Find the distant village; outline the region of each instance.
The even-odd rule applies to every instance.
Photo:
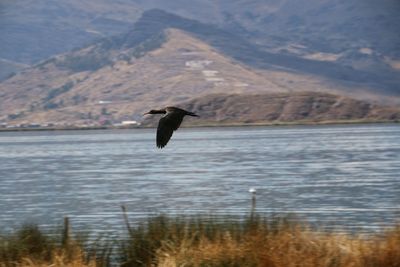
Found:
[[[87,121],[74,123],[62,122],[31,123],[27,123],[11,124],[4,122],[0,124],[0,130],[11,130],[28,129],[26,130],[33,129],[31,130],[38,129],[71,129],[89,128],[87,129],[94,128],[135,128],[140,126],[142,124],[139,122],[134,120],[130,120],[115,122],[108,120],[102,120],[96,121]]]
[[[141,115],[127,116],[120,118],[116,118],[109,112],[108,112],[106,107],[102,107],[101,113],[95,116],[90,113],[89,115],[85,115],[75,121],[57,121],[41,122],[42,123],[24,121],[16,123],[4,121],[0,121],[0,130],[25,130],[46,129],[79,129],[102,128],[136,128],[141,126]],[[9,119],[19,118],[23,116],[23,112],[15,114],[10,114]],[[97,104],[104,105],[111,104],[112,101],[99,100]]]

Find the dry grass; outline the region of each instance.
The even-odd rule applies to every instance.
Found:
[[[194,267],[213,266],[247,266],[280,267],[400,267],[400,225],[383,233],[366,236],[336,233],[324,231],[316,231],[300,223],[295,223],[285,219],[269,219],[259,217],[241,218],[221,218],[200,216],[195,218],[158,216],[150,218],[146,222],[131,228],[127,239],[114,242],[114,259],[113,266],[157,266],[161,267],[190,266]],[[80,242],[71,240],[66,247],[57,240],[45,236],[35,227],[28,229],[23,229],[11,236],[0,238],[0,267],[66,266],[87,267],[110,266],[109,253],[104,253],[104,249],[90,249]]]
[[[16,232],[8,235],[0,236],[0,267],[21,267],[46,266],[84,267],[105,266],[108,262],[108,254],[105,252],[104,247],[93,250],[93,246],[91,247],[87,245],[77,237],[75,240],[63,241],[62,234],[56,235],[44,234],[36,225],[24,225]],[[106,252],[110,251],[106,249]]]
[[[252,266],[275,267],[329,267],[369,267],[400,266],[400,228],[396,229],[387,233],[381,237],[376,236],[370,239],[345,235],[313,232],[299,227],[280,229],[276,232],[270,232],[266,229],[258,229],[254,233],[248,232],[238,240],[233,237],[229,232],[221,233],[217,239],[211,240],[203,236],[199,237],[199,242],[193,243],[189,238],[179,243],[169,242],[164,242],[157,252],[157,266],[167,267],[171,266]]]
[[[34,258],[28,256],[23,258],[19,261],[13,264],[14,266],[23,267],[46,267],[50,266],[59,267],[94,267],[98,266],[95,260],[88,260],[90,261],[85,260],[85,255],[81,248],[77,246],[73,249],[74,253],[70,251],[61,250],[55,251],[49,260],[42,260]]]
[[[357,236],[345,234],[321,232],[315,231],[298,223],[291,223],[285,220],[275,220],[269,221],[259,218],[249,219],[241,222],[235,221],[224,221],[220,222],[207,220],[203,218],[196,222],[188,222],[182,229],[181,233],[171,234],[169,238],[162,239],[152,262],[153,266],[252,266],[281,267],[302,266],[306,267],[339,266],[354,267],[383,266],[400,266],[400,226],[383,234],[374,236]],[[169,223],[164,221],[164,225]]]

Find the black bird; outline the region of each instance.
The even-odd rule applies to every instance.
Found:
[[[192,112],[187,111],[176,107],[168,107],[158,110],[151,110],[143,115],[150,114],[165,114],[159,121],[157,130],[157,134],[156,143],[158,148],[163,148],[167,144],[171,137],[174,131],[178,129],[181,124],[183,119],[186,115],[190,116],[199,117],[199,116]]]

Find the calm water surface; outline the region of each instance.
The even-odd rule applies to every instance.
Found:
[[[125,205],[132,223],[148,216],[161,213],[174,214],[227,214],[242,215],[249,212],[251,205],[249,187],[257,188],[257,211],[266,214],[279,214],[294,213],[311,221],[353,229],[369,231],[394,224],[400,217],[400,125],[377,125],[216,128],[182,129],[176,132],[168,146],[162,150],[155,148],[155,130],[136,129],[132,130],[33,132],[0,133],[0,227],[6,232],[26,222],[38,223],[43,227],[60,225],[64,216],[70,216],[74,228],[113,230],[124,227],[120,206]]]

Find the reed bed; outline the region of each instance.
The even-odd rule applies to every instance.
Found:
[[[400,225],[373,235],[357,235],[317,230],[302,223],[285,218],[266,218],[254,215],[245,218],[205,216],[154,216],[139,224],[131,225],[127,224],[127,235],[113,241],[88,242],[62,229],[58,235],[45,234],[36,226],[25,226],[16,232],[0,236],[0,267],[67,266],[102,266],[157,266],[161,267],[184,266],[202,267],[211,266],[311,267],[400,267]]]

